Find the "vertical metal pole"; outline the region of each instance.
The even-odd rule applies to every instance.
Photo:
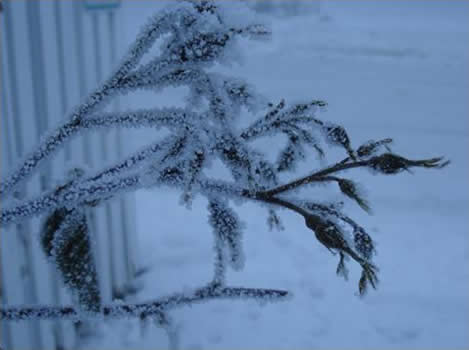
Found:
[[[0,347],[1,347],[7,350],[13,349],[11,338],[10,327],[9,323],[4,321],[1,325],[1,333],[2,335],[0,343]],[[3,306],[8,304],[8,300],[6,294],[3,290],[7,287],[5,285],[3,275],[4,277],[4,267],[5,265],[3,261],[0,261],[0,298]]]
[[[4,126],[4,130],[5,130],[3,134],[5,138],[5,142],[7,146],[7,162],[8,166],[13,166],[13,145],[11,136],[10,131],[10,125],[8,117],[8,113],[6,89],[6,64],[2,54],[0,57],[1,73],[1,87],[0,85],[1,93],[1,99],[0,103],[1,105],[2,117]],[[1,51],[1,45],[0,48]]]
[[[108,243],[109,259],[109,269],[111,289],[111,298],[114,291],[117,286],[116,283],[116,276],[114,264],[115,258],[113,231],[112,212],[110,203],[105,203],[105,214],[106,218]],[[98,13],[94,12],[91,15],[93,34],[94,55],[96,83],[98,85],[102,83],[102,71],[101,52],[102,46],[99,33],[98,22]],[[105,130],[100,136],[101,157],[104,162],[108,159],[106,139],[107,139]]]
[[[13,117],[15,146],[16,146],[16,153],[20,156],[23,152],[23,137],[19,125],[18,125],[20,116],[18,94],[17,78],[16,71],[17,73],[15,53],[15,47],[11,19],[10,0],[5,0],[4,5],[4,14],[6,39],[7,51],[6,49],[9,65],[10,77],[9,81],[11,96],[11,105]]]
[[[98,13],[92,13],[93,40],[94,50],[94,55],[96,72],[96,84],[98,85],[102,83],[103,71],[102,67],[101,56],[101,52],[102,46],[99,34],[98,25]],[[104,132],[100,137],[102,157],[105,159],[107,158],[107,144],[106,140],[107,138]]]
[[[74,30],[76,37],[75,43],[77,56],[78,76],[78,84],[80,100],[82,101],[87,92],[86,80],[85,49],[83,34],[83,9],[84,5],[82,0],[74,0],[72,3],[73,14],[74,18]],[[97,224],[95,212],[96,211],[88,209],[87,211],[87,218],[89,223],[90,231],[89,233],[92,245],[92,254],[98,275],[98,285],[100,289],[101,299],[103,299],[103,287],[101,275],[102,271],[98,263],[97,257],[99,248],[97,238],[95,237],[97,230]],[[86,134],[82,136],[84,160],[88,167],[93,167],[93,160],[91,152],[91,144],[92,138]],[[79,347],[83,337],[86,337],[87,328],[88,329],[93,327],[93,322],[90,321],[77,324],[76,331],[77,337],[75,346]]]
[[[69,106],[67,90],[67,86],[65,80],[66,73],[65,72],[65,61],[64,42],[63,31],[62,16],[60,10],[60,0],[54,0],[54,10],[55,26],[57,37],[57,44],[59,81],[59,86],[60,102],[61,112],[63,116],[67,113]],[[69,143],[65,147],[65,159],[70,161],[71,157],[71,147]]]
[[[13,128],[14,130],[16,155],[19,159],[23,155],[24,143],[21,127],[21,121],[22,117],[19,107],[19,97],[16,63],[13,28],[11,21],[11,10],[9,0],[6,0],[4,4],[5,31],[6,37],[7,52],[10,74],[10,82],[9,82],[12,100]],[[33,258],[30,241],[31,237],[30,222],[26,221],[15,226],[22,246],[25,259],[24,272],[24,279],[25,283],[24,294],[25,302],[33,304],[38,302],[36,282],[33,273]],[[31,332],[32,341],[38,348],[43,346],[42,337],[40,331],[40,326],[38,321],[31,321],[29,325]],[[20,197],[24,194],[25,190],[24,185],[19,189]]]
[[[28,1],[26,4],[29,35],[29,44],[31,49],[30,60],[32,76],[34,109],[36,116],[37,126],[36,133],[39,139],[45,131],[48,130],[48,108],[45,82],[44,61],[42,45],[42,32],[39,15],[39,2],[35,1]],[[44,175],[41,174],[41,190],[45,189],[47,181],[46,172],[43,172]]]
[[[77,0],[73,1],[74,25],[74,29],[76,36],[76,50],[78,65],[78,82],[80,99],[83,99],[86,94],[86,74],[84,52],[83,32],[82,17],[83,5],[82,1]],[[91,140],[89,136],[85,134],[83,137],[83,148],[85,161],[88,166],[92,166],[92,161],[90,144]]]
[[[10,136],[10,130],[8,117],[7,113],[8,109],[7,107],[6,84],[5,78],[6,74],[5,70],[6,64],[3,57],[0,55],[1,61],[0,60],[1,70],[1,102],[0,100],[2,117],[4,125],[4,129],[3,136],[4,134],[7,150],[7,161],[9,166],[11,166],[13,161],[13,149],[12,140]],[[5,292],[6,286],[4,277],[6,272],[4,270],[6,263],[0,255],[0,297],[2,305],[8,304],[7,294]],[[1,345],[5,347],[7,350],[13,348],[11,340],[10,326],[9,322],[2,322],[1,327],[2,338]],[[2,236],[4,233],[4,229],[0,233]],[[0,242],[3,240],[0,236]]]
[[[320,14],[321,10],[321,0],[315,0],[314,3],[315,6],[314,11],[316,15],[317,16],[319,17],[321,13]]]
[[[57,50],[59,85],[59,97],[62,115],[66,114],[68,106],[68,98],[66,89],[65,78],[64,50],[62,21],[62,17],[60,11],[60,7],[59,0],[54,0],[53,14],[55,21],[55,26]],[[61,291],[61,287],[56,269],[54,268],[49,268],[52,285],[53,300],[58,304],[62,304]],[[60,322],[61,321],[56,321],[53,326],[54,337],[56,344],[56,349],[65,349],[65,339],[64,328]],[[70,159],[71,151],[70,145],[68,142],[65,148],[66,159]]]
[[[76,36],[76,42],[75,40],[77,56],[78,76],[79,97],[82,101],[87,92],[86,83],[86,75],[85,58],[84,53],[85,51],[83,35],[83,26],[82,22],[83,18],[83,2],[80,0],[75,0],[73,3],[74,25],[74,29]],[[83,137],[83,147],[85,163],[89,166],[93,166],[93,160],[91,154],[91,139],[89,135],[85,134]],[[93,211],[90,215],[90,234],[93,235],[96,233],[96,217]],[[98,264],[96,260],[94,264]]]
[[[39,13],[39,2],[33,1],[26,2],[29,36],[29,43],[31,51],[30,60],[32,76],[34,109],[35,117],[37,121],[36,133],[38,141],[48,129],[49,125],[48,117],[49,111],[48,106],[46,78],[44,68],[44,55],[41,23]],[[49,270],[52,284],[51,289],[52,293],[52,297],[57,304],[61,304],[60,292],[60,288],[56,271],[49,266]],[[56,349],[63,349],[64,345],[63,332],[63,328],[58,320],[53,323],[53,335]],[[44,170],[40,175],[40,182],[41,192],[45,191],[50,185],[50,174],[52,174],[52,168],[51,163],[47,163]]]
[[[121,223],[123,239],[124,255],[126,270],[126,280],[128,284],[133,278],[135,272],[135,268],[132,260],[130,239],[131,229],[129,222],[129,207],[126,199],[121,197],[119,201]],[[110,43],[111,63],[114,66],[117,62],[117,36],[115,23],[116,19],[114,9],[108,13]],[[117,129],[116,136],[117,154],[120,159],[123,155],[122,134],[121,129]],[[114,106],[114,110],[119,110],[119,101],[117,97]]]

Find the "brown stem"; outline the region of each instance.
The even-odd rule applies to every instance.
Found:
[[[258,199],[266,203],[273,204],[275,204],[294,211],[303,216],[304,217],[308,215],[310,215],[307,211],[302,208],[297,206],[292,203],[277,197],[269,196],[263,197],[265,196],[260,196],[262,197],[258,197]]]
[[[356,161],[352,163],[345,163],[341,162],[316,172],[312,174],[298,179],[270,190],[257,193],[257,197],[271,197],[277,194],[291,190],[292,190],[300,186],[308,184],[313,182],[332,181],[337,181],[338,178],[331,176],[326,175],[345,170],[359,167],[363,167],[369,165],[369,161]]]

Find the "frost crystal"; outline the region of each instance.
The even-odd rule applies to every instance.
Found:
[[[217,199],[211,199],[209,205],[209,222],[215,233],[216,237],[222,244],[228,248],[229,253],[229,257],[228,261],[233,269],[238,270],[242,269],[244,262],[244,258],[242,250],[242,225],[236,213],[230,208],[227,205],[224,201]]]
[[[284,299],[289,293],[279,290],[228,286],[225,280],[226,264],[238,271],[245,265],[242,243],[243,224],[229,202],[255,201],[269,209],[268,225],[283,229],[280,218],[274,209],[284,208],[304,217],[306,228],[314,232],[317,241],[339,257],[336,273],[347,278],[348,272],[345,263],[349,257],[361,266],[362,272],[358,287],[362,296],[370,285],[375,289],[378,282],[376,266],[372,262],[375,244],[366,230],[344,213],[342,203],[328,203],[298,198],[299,188],[312,183],[335,183],[342,193],[368,211],[369,206],[358,186],[350,180],[338,177],[337,173],[354,168],[365,167],[379,173],[393,175],[413,167],[442,168],[449,163],[441,158],[410,160],[393,153],[387,148],[392,139],[368,142],[355,149],[345,129],[341,126],[320,120],[316,113],[327,105],[324,101],[312,100],[290,104],[283,100],[271,104],[246,81],[217,73],[212,68],[218,64],[230,64],[238,58],[238,38],[262,39],[270,36],[269,29],[234,9],[243,5],[239,2],[192,1],[172,2],[171,6],[150,19],[111,76],[67,116],[66,120],[42,137],[39,143],[0,184],[0,197],[6,198],[22,185],[70,140],[85,132],[114,128],[164,128],[169,134],[112,165],[93,174],[77,169],[60,185],[34,198],[10,198],[0,209],[0,226],[42,214],[46,215],[41,230],[41,248],[59,271],[66,286],[77,295],[80,306],[40,306],[2,307],[0,315],[1,320],[50,319],[60,318],[76,320],[91,317],[138,317],[142,320],[153,319],[176,339],[167,311],[173,308],[213,299],[239,299],[252,298],[261,302]],[[208,220],[214,234],[215,268],[213,280],[206,286],[143,303],[102,305],[97,285],[97,276],[92,254],[87,215],[98,205],[125,192],[156,186],[167,186],[181,190],[183,201],[188,207],[197,194],[208,199]],[[115,97],[137,90],[148,89],[157,92],[169,87],[187,87],[187,105],[180,107],[143,109],[118,112],[105,112],[103,107]],[[305,176],[282,183],[285,173],[292,172],[300,161],[305,160],[311,151],[321,158],[325,156],[323,141],[345,149],[345,158]],[[288,142],[280,148],[276,161],[271,161],[253,146],[252,140],[282,134]],[[231,180],[221,180],[208,177],[205,171],[214,159],[220,160],[230,170]],[[239,120],[247,114],[253,119],[252,123],[240,131]],[[158,54],[141,62],[155,44],[159,47]],[[384,146],[388,153],[378,154]]]

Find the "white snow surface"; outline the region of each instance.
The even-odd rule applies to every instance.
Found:
[[[264,306],[252,301],[214,301],[174,310],[169,313],[179,329],[181,348],[186,349],[463,349],[469,348],[469,156],[469,1],[337,1],[321,2],[320,16],[270,17],[274,36],[270,42],[242,42],[245,54],[243,65],[220,69],[223,73],[244,78],[274,102],[284,98],[289,102],[314,98],[326,100],[330,106],[319,118],[345,126],[354,147],[370,139],[394,138],[393,150],[412,159],[443,155],[453,162],[442,171],[416,169],[414,174],[404,173],[394,176],[374,175],[367,171],[351,170],[345,174],[365,187],[374,215],[370,217],[347,199],[345,211],[368,229],[377,243],[378,254],[374,259],[380,270],[380,287],[363,298],[356,296],[360,269],[353,262],[348,263],[351,274],[348,283],[335,275],[338,258],[331,255],[304,225],[303,217],[279,210],[286,230],[269,232],[266,222],[268,210],[253,202],[233,207],[246,225],[243,236],[245,266],[242,271],[227,271],[227,285],[290,290],[294,298]],[[144,278],[144,287],[137,297],[141,301],[203,285],[211,279],[213,271],[213,234],[207,220],[207,200],[197,197],[190,211],[179,203],[181,193],[164,189],[137,192],[137,224],[140,264],[152,266]],[[103,337],[92,348],[164,349],[168,347],[167,336],[161,328],[151,328],[142,335],[137,320],[122,320],[103,325]],[[148,16],[163,5],[159,2],[129,1],[123,3],[125,40],[130,43]],[[173,89],[158,95],[149,94],[127,97],[126,103],[141,108],[168,105],[181,101],[181,90]],[[339,199],[336,188],[317,186],[304,191],[311,199]],[[135,131],[135,147],[154,139],[150,131]],[[297,167],[298,177],[320,166],[313,158]],[[328,161],[338,160],[340,150],[331,149]],[[276,146],[264,141],[263,148]]]

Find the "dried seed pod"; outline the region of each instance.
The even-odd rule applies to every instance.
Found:
[[[334,249],[340,252],[340,260],[336,272],[337,274],[347,278],[348,274],[344,261],[345,253],[362,266],[362,275],[359,281],[359,294],[363,296],[367,289],[369,283],[375,290],[378,282],[378,279],[376,274],[377,268],[368,261],[356,253],[348,244],[338,226],[332,222],[316,215],[305,215],[305,222],[308,228],[314,231],[316,237],[324,246],[330,250]]]
[[[392,139],[391,138],[387,138],[382,140],[378,141],[371,140],[367,142],[360,146],[357,150],[357,154],[359,158],[365,158],[373,155],[374,154],[383,146],[387,147],[387,144],[392,143]]]
[[[88,225],[86,220],[86,216],[82,210],[78,209],[73,209],[59,208],[52,213],[44,222],[41,232],[41,244],[46,254],[55,265],[60,274],[65,286],[78,296],[80,306],[89,311],[99,311],[101,302],[98,284],[97,272],[93,257]]]
[[[385,153],[381,155],[374,157],[369,160],[370,167],[382,173],[387,174],[395,174],[400,172],[404,170],[409,171],[409,168],[413,167],[417,167],[432,168],[440,169],[448,165],[450,162],[446,160],[446,161],[441,157],[434,158],[421,160],[410,160],[392,153]]]
[[[374,246],[373,242],[371,238],[363,229],[359,228],[357,228],[354,232],[354,242],[356,250],[361,254],[364,259],[369,260],[372,256],[375,249]]]
[[[361,196],[354,182],[350,180],[344,179],[339,179],[338,183],[340,188],[341,192],[350,198],[356,201],[359,206],[364,210],[369,213],[371,212],[369,205],[365,199],[361,197]]]
[[[341,145],[347,152],[350,158],[355,159],[354,151],[352,150],[349,136],[343,127],[336,125],[325,124],[323,127],[324,131],[326,134],[329,141],[334,144]]]
[[[305,218],[305,223],[307,227],[311,229],[314,233],[319,242],[323,244],[326,248],[331,249],[336,249],[343,250],[347,248],[347,243],[344,238],[339,228],[332,221],[324,219],[319,216],[315,215],[306,215]]]
[[[370,166],[374,169],[384,174],[396,174],[405,170],[408,170],[410,164],[408,160],[404,158],[394,154],[390,153],[385,153],[370,159]]]

